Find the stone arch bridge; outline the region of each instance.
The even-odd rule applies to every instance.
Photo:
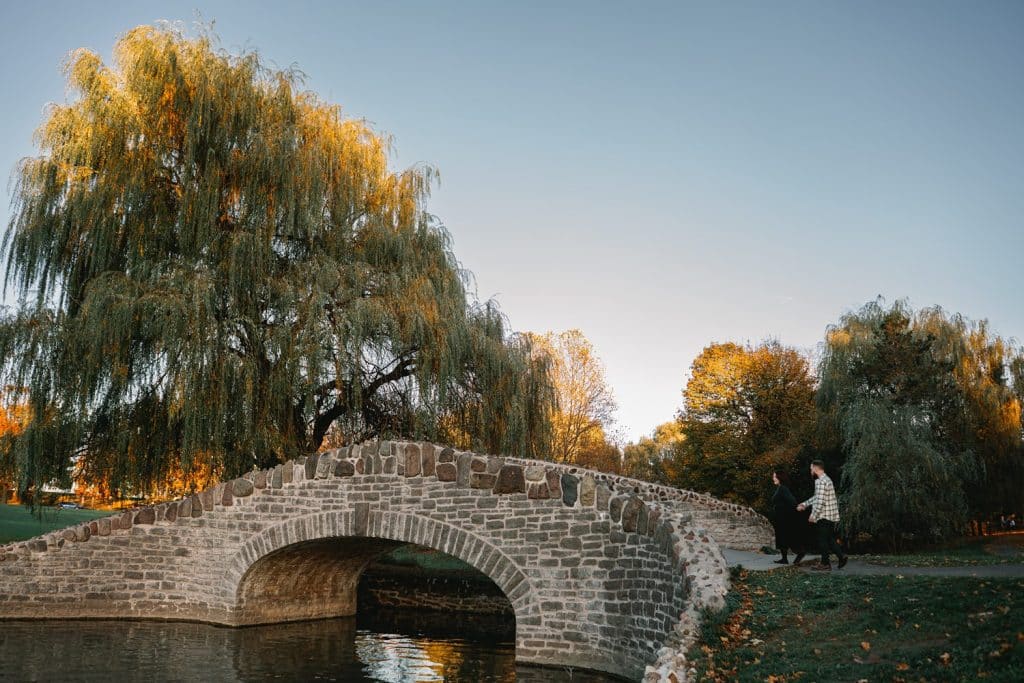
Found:
[[[356,587],[362,570],[382,553],[408,542],[435,549],[467,562],[492,580],[510,601],[516,620],[516,659],[521,662],[595,669],[637,680],[684,679],[682,653],[692,640],[700,608],[721,606],[727,587],[727,568],[719,547],[757,548],[771,541],[770,525],[752,510],[703,495],[552,463],[481,455],[424,443],[374,442],[320,453],[247,475],[177,501],[118,514],[0,548],[0,618],[136,618],[190,620],[234,626],[355,614]]]

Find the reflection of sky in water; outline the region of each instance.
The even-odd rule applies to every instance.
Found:
[[[388,683],[405,683],[411,681],[423,682],[444,680],[442,663],[433,661],[424,649],[414,639],[398,634],[384,634],[361,631],[356,634],[355,648],[358,659],[365,664],[364,672],[373,679]],[[452,645],[457,648],[457,644],[453,641]]]

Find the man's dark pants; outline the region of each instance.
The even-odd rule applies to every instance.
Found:
[[[830,552],[835,554],[838,560],[844,557],[844,553],[836,541],[835,527],[836,523],[831,520],[818,520],[815,524],[821,556],[821,564],[830,564],[829,558]]]

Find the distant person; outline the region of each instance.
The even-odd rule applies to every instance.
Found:
[[[826,473],[822,460],[813,460],[810,465],[811,476],[815,478],[815,493],[811,498],[797,506],[798,512],[809,508],[813,509],[808,520],[814,524],[821,555],[821,561],[814,569],[825,571],[831,570],[830,553],[835,554],[838,559],[838,566],[841,570],[847,563],[848,558],[836,541],[836,528],[840,519],[837,499],[833,483]]]
[[[789,550],[793,550],[797,554],[793,562],[798,564],[804,557],[800,540],[799,514],[796,509],[797,502],[789,487],[789,478],[786,472],[776,469],[772,475],[772,481],[777,487],[771,499],[773,514],[772,522],[774,527],[776,548],[782,553],[782,558],[774,562],[778,564],[789,564],[788,555]]]

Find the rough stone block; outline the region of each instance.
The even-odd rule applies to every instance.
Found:
[[[638,497],[630,497],[623,506],[621,518],[621,522],[623,530],[629,532],[635,532],[637,528],[641,507],[645,507],[643,503]]]
[[[548,485],[549,495],[553,498],[560,498],[562,495],[560,473],[554,469],[545,469],[545,477]]]
[[[529,499],[547,499],[551,497],[546,480],[544,481],[536,482],[532,481],[528,483],[527,495]]]
[[[233,506],[233,497],[232,490],[233,486],[225,484],[220,486],[222,490],[221,493],[220,504],[226,507]]]
[[[178,502],[173,502],[171,503],[164,503],[159,506],[159,512],[163,512],[160,516],[164,521],[173,522],[177,519],[177,514]]]
[[[422,463],[421,471],[422,475],[426,477],[435,475],[436,456],[434,446],[430,444],[423,444],[421,447],[422,455],[421,459]]]
[[[304,465],[305,480],[312,480],[316,478],[317,466],[320,458],[320,454],[312,454],[306,458]]]
[[[449,482],[456,481],[457,475],[457,467],[452,463],[446,462],[436,464],[436,476],[439,481]]]
[[[389,455],[382,459],[383,474],[396,474],[397,464],[397,457]]]
[[[543,466],[535,465],[525,467],[524,473],[526,480],[532,482],[545,480],[545,469]]]
[[[450,463],[455,461],[456,457],[454,449],[449,447],[447,447],[442,449],[438,457],[438,462],[445,463]]]
[[[472,472],[486,472],[487,468],[487,460],[482,457],[473,457],[471,463],[470,468]]]
[[[526,483],[523,468],[517,465],[504,465],[498,470],[497,477],[493,490],[497,494],[526,493]]]
[[[247,497],[252,495],[254,488],[253,483],[247,479],[241,478],[233,480],[231,488],[232,495],[237,498]]]
[[[155,510],[151,507],[147,507],[138,511],[135,515],[133,521],[134,525],[150,525],[155,523],[156,517]]]
[[[338,477],[352,477],[355,473],[355,467],[351,461],[345,460],[340,460],[335,463],[334,470],[334,475]]]
[[[478,472],[474,472],[471,476],[470,481],[471,488],[480,489],[492,489],[496,481],[497,475]]]
[[[421,455],[419,446],[416,444],[406,444],[405,449],[405,465],[404,476],[411,477],[419,476],[421,472]]]
[[[253,479],[253,484],[256,489],[265,489],[267,486],[267,472],[260,469],[255,475]]]
[[[613,522],[620,522],[621,518],[621,513],[625,502],[623,498],[619,496],[615,496],[610,500],[609,507],[609,514]]]
[[[607,511],[611,495],[611,491],[607,484],[601,483],[596,486],[595,506],[600,511]]]
[[[458,455],[457,464],[457,485],[463,487],[468,487],[470,484],[472,469],[473,454],[464,452]]]
[[[293,482],[294,474],[294,465],[292,461],[288,461],[281,466],[282,484],[286,485]]]
[[[192,514],[192,503],[191,498],[186,498],[178,503],[178,508],[177,512],[180,519],[190,519]]]
[[[561,482],[562,498],[563,502],[566,506],[573,507],[576,503],[578,495],[578,484],[579,480],[576,476],[565,473],[561,475]]]
[[[505,459],[498,457],[491,457],[487,459],[487,465],[486,472],[489,474],[497,474],[505,464]]]
[[[593,477],[588,474],[583,477],[581,481],[579,497],[581,505],[587,507],[594,506],[596,495],[596,483]]]
[[[204,510],[204,506],[201,500],[199,495],[193,495],[190,497],[191,503],[191,517],[196,518],[202,516]]]

